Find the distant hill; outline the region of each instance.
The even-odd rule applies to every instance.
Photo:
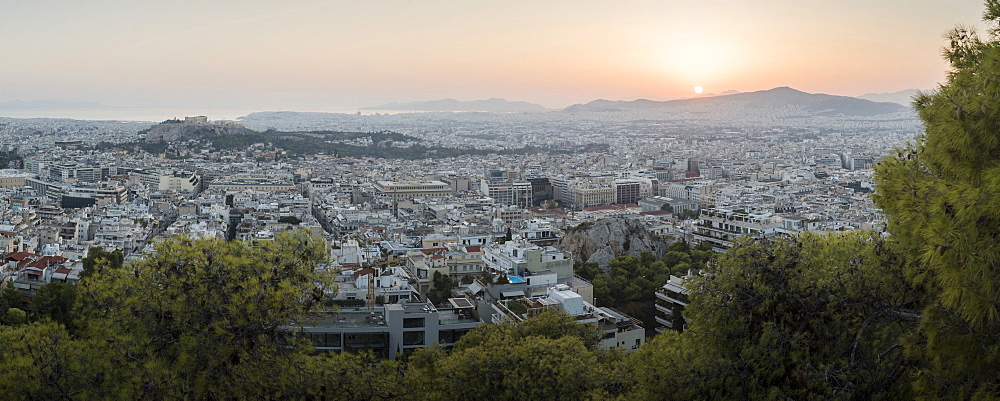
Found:
[[[910,107],[913,97],[921,90],[915,89],[909,89],[891,93],[867,93],[856,98],[878,102],[888,102],[900,104],[904,106]]]
[[[628,101],[616,101],[598,100],[585,104],[579,104],[567,107],[563,112],[594,112],[625,111],[645,109],[655,109],[662,112],[679,114],[692,113],[731,112],[743,109],[748,112],[754,109],[776,108],[781,109],[796,109],[806,114],[820,116],[868,116],[906,111],[908,108],[896,103],[876,102],[850,97],[807,93],[787,87],[781,87],[768,90],[727,95],[701,97],[688,99],[667,101],[655,101],[643,99]]]
[[[9,110],[28,110],[51,109],[86,109],[111,108],[112,106],[91,102],[83,102],[59,100],[32,100],[28,101],[18,100],[12,100],[14,101],[0,102],[0,109]]]
[[[439,100],[401,103],[392,103],[362,108],[362,110],[420,111],[437,112],[471,112],[475,111],[508,113],[513,112],[545,112],[550,110],[540,105],[522,101],[508,101],[504,99],[496,98],[482,100],[462,101],[448,98]]]
[[[139,133],[145,136],[145,142],[149,143],[162,142],[172,142],[189,139],[195,139],[207,136],[232,135],[239,136],[251,132],[243,126],[239,124],[228,122],[209,122],[203,116],[199,121],[198,117],[189,117],[184,120],[168,120],[153,126]]]

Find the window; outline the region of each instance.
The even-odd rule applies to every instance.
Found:
[[[315,347],[341,347],[341,333],[310,333],[310,335],[312,342]]]
[[[403,328],[417,328],[425,326],[424,318],[404,318],[403,323]]]
[[[423,331],[412,331],[408,332],[403,333],[402,341],[404,346],[424,345],[425,340]]]

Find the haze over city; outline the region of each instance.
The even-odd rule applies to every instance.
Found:
[[[210,107],[341,110],[391,102],[453,98],[466,100],[496,97],[534,102],[554,109],[598,99],[675,99],[695,96],[696,85],[709,95],[731,90],[745,92],[788,86],[808,92],[855,96],[866,93],[935,88],[948,70],[940,55],[943,34],[958,22],[979,26],[982,3],[974,0],[854,1],[781,0],[764,2],[716,1],[686,2],[656,1],[596,2],[583,1],[431,2],[397,1],[361,2],[308,1],[128,2],[103,0],[60,4],[50,1],[5,1],[0,12],[0,37],[5,61],[0,66],[0,101],[58,99],[127,107]]]

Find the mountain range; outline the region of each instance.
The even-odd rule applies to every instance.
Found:
[[[664,101],[657,101],[642,99],[627,101],[596,100],[585,104],[572,105],[561,111],[570,113],[587,112],[615,112],[645,110],[679,114],[713,112],[724,110],[779,108],[784,109],[795,108],[806,114],[820,116],[867,116],[900,112],[910,109],[900,104],[887,102],[876,102],[851,97],[808,93],[786,87],[779,87],[769,90],[714,96],[706,96],[688,99]]]
[[[787,87],[778,87],[773,89],[751,92],[726,91],[721,94],[707,94],[692,98],[664,101],[641,99],[628,101],[620,100],[595,100],[585,104],[575,104],[560,110],[565,113],[624,112],[638,111],[671,114],[694,114],[727,112],[738,113],[766,109],[797,110],[798,114],[820,116],[869,116],[909,111],[909,99],[917,90],[908,90],[890,94],[867,94],[858,98],[805,92]],[[533,103],[495,98],[481,100],[463,101],[448,98],[441,100],[387,104],[362,108],[368,110],[442,112],[466,112],[473,111],[510,113],[555,111]]]
[[[900,104],[908,107],[912,102],[913,97],[922,90],[914,89],[908,89],[906,90],[889,93],[867,93],[858,97],[858,98],[877,102],[890,102]]]

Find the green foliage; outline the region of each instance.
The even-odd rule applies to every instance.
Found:
[[[53,282],[46,285],[37,290],[31,302],[32,315],[35,320],[49,319],[68,327],[72,326],[74,317],[73,313],[73,309],[76,297],[76,286],[57,282]]]
[[[549,310],[520,322],[516,323],[510,321],[499,324],[480,326],[466,334],[455,344],[456,349],[472,348],[481,346],[497,333],[502,333],[501,336],[522,337],[544,337],[550,339],[557,339],[569,336],[579,340],[585,347],[592,348],[599,342],[601,336],[594,324],[578,324],[573,317],[565,313]]]
[[[142,141],[134,143],[134,146],[150,154],[156,155],[163,154],[168,150],[169,144],[163,141],[153,142],[149,142]]]
[[[0,293],[0,311],[4,311],[10,308],[23,308],[23,303],[21,299],[21,295],[10,282],[8,285]]]
[[[686,220],[689,219],[697,219],[700,213],[696,210],[691,209],[687,209],[676,215],[677,218]]]
[[[5,368],[0,370],[0,399],[13,400],[127,399],[139,399],[143,394],[128,381],[133,374],[128,367],[136,367],[127,361],[128,356],[119,353],[107,342],[101,339],[85,340],[74,339],[64,327],[54,322],[48,321],[0,329],[0,365]]]
[[[894,399],[907,394],[906,367],[912,362],[903,353],[899,340],[916,326],[912,308],[918,295],[906,283],[898,255],[890,251],[876,234],[849,234],[824,237],[806,234],[796,240],[742,242],[730,250],[706,274],[688,282],[691,302],[686,309],[690,329],[682,334],[670,334],[640,350],[640,363],[662,364],[658,379],[643,373],[637,385],[641,394],[678,394],[677,398],[746,399]],[[672,361],[689,361],[676,366]]]
[[[170,239],[156,245],[156,254],[151,258],[116,269],[109,268],[107,259],[99,259],[93,276],[81,281],[77,301],[83,333],[92,338],[105,338],[123,352],[133,355],[141,370],[141,382],[152,384],[154,390],[166,398],[215,398],[252,389],[268,389],[267,377],[261,375],[261,370],[274,363],[289,363],[304,346],[290,337],[285,327],[305,318],[312,305],[320,299],[329,283],[329,277],[315,270],[325,259],[324,246],[305,232],[288,232],[268,241],[253,244],[215,240]],[[251,379],[232,380],[243,375]]]
[[[528,319],[523,322],[481,326],[464,335],[456,344],[454,350],[448,353],[436,348],[420,350],[410,359],[408,378],[410,387],[424,400],[499,400],[522,399],[569,399],[602,398],[606,371],[599,356],[606,354],[588,349],[587,343],[596,344],[600,337],[594,325],[579,324],[569,315],[550,311]],[[610,354],[608,361],[620,360],[620,354]],[[608,375],[620,380],[618,375]]]
[[[428,291],[427,296],[430,301],[435,304],[441,304],[447,301],[447,299],[451,297],[451,290],[457,286],[457,283],[450,276],[441,274],[439,271],[435,271],[433,275],[431,289]]]
[[[594,224],[595,223],[591,221],[587,221],[579,224],[573,227],[568,228],[566,231],[569,233],[581,232],[589,230]]]
[[[27,322],[27,314],[24,310],[17,308],[8,308],[2,318],[2,322],[7,325],[19,325],[23,324]]]
[[[338,132],[332,131],[282,132],[271,130],[260,132],[247,130],[243,133],[218,135],[207,132],[198,138],[199,146],[209,144],[218,150],[240,151],[250,149],[253,145],[262,144],[272,149],[278,147],[284,150],[288,156],[311,155],[321,153],[333,155],[349,155],[355,157],[396,158],[402,159],[443,158],[468,155],[509,154],[533,154],[550,151],[550,150],[530,146],[518,149],[496,150],[466,149],[423,145],[421,139],[406,135],[387,131],[379,132]],[[141,149],[152,154],[163,154],[170,145],[164,142],[150,142],[140,141],[132,143],[112,144],[102,144],[102,146],[130,149]],[[366,147],[351,141],[367,137],[372,143]],[[391,146],[393,142],[408,143],[407,147]],[[249,151],[245,157],[253,157]]]
[[[411,392],[402,385],[405,373],[399,362],[382,360],[370,352],[357,353],[326,353],[314,355],[298,354],[289,364],[283,363],[266,367],[265,373],[269,379],[270,390],[266,393],[250,391],[231,398],[326,400],[384,400],[405,399]]]
[[[592,280],[599,275],[604,274],[600,268],[598,263],[590,263],[584,263],[574,268],[575,274],[586,280]]]
[[[717,257],[715,252],[690,249],[685,241],[678,241],[670,244],[666,253],[662,259],[657,260],[652,252],[642,252],[638,258],[634,256],[620,256],[609,262],[609,274],[602,272],[596,264],[583,264],[576,271],[581,277],[590,281],[594,286],[595,302],[601,306],[611,306],[621,310],[643,321],[646,326],[653,327],[659,325],[654,321],[655,310],[654,303],[655,291],[668,282],[670,275],[686,275],[689,269],[703,269],[709,261]]]
[[[909,261],[907,273],[911,282],[928,292],[919,336],[906,349],[921,362],[916,375],[915,389],[919,397],[961,399],[997,396],[1000,391],[1000,324],[1000,161],[1000,58],[1000,39],[997,35],[1000,21],[1000,1],[988,0],[984,19],[992,29],[989,39],[983,40],[972,29],[960,27],[949,32],[945,56],[951,65],[946,82],[935,91],[918,95],[913,103],[927,130],[915,143],[884,160],[876,167],[876,194],[872,197],[888,218],[887,227]]]
[[[81,280],[91,275],[96,271],[100,269],[120,269],[124,263],[124,256],[121,250],[117,250],[110,252],[106,252],[102,247],[90,247],[88,250],[88,256],[82,260],[83,270],[81,274]]]
[[[281,223],[285,223],[293,225],[297,225],[301,223],[301,219],[297,217],[293,216],[281,216],[283,217],[279,217],[278,222]]]
[[[9,166],[11,162],[19,163],[23,163],[23,159],[20,155],[15,152],[0,152],[0,169],[4,169]]]

